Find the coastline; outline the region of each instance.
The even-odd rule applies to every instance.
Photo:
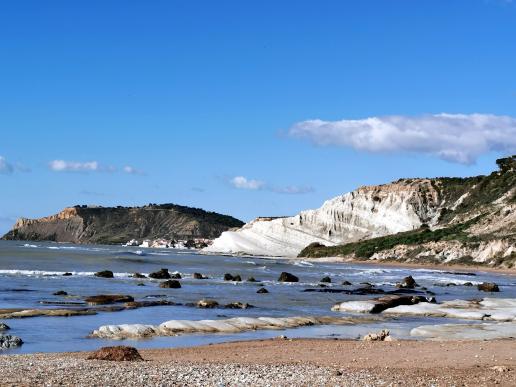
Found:
[[[510,386],[516,384],[516,340],[470,341],[412,341],[368,342],[348,340],[316,339],[277,339],[245,341],[184,348],[140,350],[145,362],[117,362],[86,360],[89,352],[0,356],[0,366],[3,384],[30,385],[44,381],[50,384],[77,385],[124,385],[133,386],[173,384],[184,385],[380,385],[396,383],[418,386],[429,385],[474,385],[489,386],[493,385]]]
[[[480,265],[474,265],[442,264],[412,263],[393,261],[370,261],[372,260],[363,261],[340,257],[325,257],[323,258],[302,258],[303,261],[311,262],[346,263],[355,264],[374,265],[395,267],[411,269],[429,269],[443,271],[448,271],[446,270],[461,272],[489,272],[501,274],[516,275],[516,268],[506,268],[492,267]],[[294,258],[297,259],[302,259],[300,258]]]

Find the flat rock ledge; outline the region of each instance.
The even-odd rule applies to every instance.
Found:
[[[235,333],[252,330],[296,328],[297,327],[319,325],[350,325],[378,321],[378,319],[360,319],[348,317],[313,317],[286,317],[282,318],[272,317],[241,317],[218,320],[171,320],[163,323],[157,326],[153,325],[135,324],[109,325],[102,326],[90,334],[90,337],[109,339],[135,339],[148,338],[158,336],[174,336],[183,334],[198,333]]]

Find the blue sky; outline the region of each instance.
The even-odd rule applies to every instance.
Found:
[[[26,1],[0,2],[0,232],[8,229],[16,218],[45,216],[73,204],[130,205],[172,202],[230,214],[247,221],[260,215],[284,215],[319,206],[324,200],[363,185],[384,183],[401,177],[478,175],[492,171],[496,157],[515,151],[516,129],[516,3],[507,0],[359,1]]]

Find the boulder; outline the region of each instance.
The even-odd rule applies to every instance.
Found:
[[[261,287],[263,288],[261,288],[255,293],[262,294],[266,294],[270,292],[265,288]]]
[[[149,278],[158,279],[170,279],[171,277],[169,272],[168,269],[164,268],[163,268],[158,271],[154,272],[153,272],[149,274]]]
[[[171,274],[170,278],[173,279],[182,279],[182,277],[180,273],[174,273],[172,274]]]
[[[498,285],[494,283],[484,282],[484,283],[477,285],[477,287],[479,291],[490,292],[498,292],[500,291]]]
[[[134,278],[143,279],[141,278],[146,278],[146,276],[140,273],[136,272],[130,277]]]
[[[113,278],[114,276],[113,272],[108,270],[103,270],[105,271],[100,271],[95,273],[94,275],[97,277],[106,278]]]
[[[181,288],[181,285],[179,281],[175,280],[166,280],[168,281],[161,282],[159,285],[160,288],[169,288],[176,289]]]
[[[233,276],[233,275],[229,273],[225,273],[227,274],[224,274],[224,281],[235,281],[239,282],[242,281],[240,275],[237,275]]]
[[[343,281],[341,285],[344,286],[352,286],[352,283],[346,280],[347,281]]]
[[[278,280],[280,282],[298,282],[299,280],[300,279],[296,276],[290,273],[286,272],[282,272],[279,277]]]
[[[247,278],[247,282],[257,282],[257,280],[253,277],[252,276]]]
[[[134,302],[134,297],[127,295],[94,295],[96,296],[85,297],[85,302],[91,305],[103,305],[110,304],[119,303]]]
[[[328,276],[323,277],[320,281],[320,282],[325,283],[330,283],[332,282],[330,277]]]
[[[7,324],[3,323],[0,323],[0,331],[5,331],[10,330],[10,328]]]
[[[139,353],[136,348],[132,347],[124,346],[115,346],[111,347],[105,347],[101,348],[93,353],[86,358],[89,360],[96,360],[119,361],[143,361],[143,359]]]
[[[384,329],[378,333],[370,333],[365,336],[364,335],[363,341],[391,341],[393,340],[390,334],[389,330]]]
[[[200,273],[196,273],[198,272],[194,273],[193,274],[193,278],[196,279],[208,279],[208,277]]]
[[[253,308],[254,306],[247,303],[235,302],[233,302],[226,305],[225,304],[225,308],[232,309],[244,309]]]
[[[204,299],[197,302],[196,305],[199,308],[206,308],[208,309],[215,308],[219,306],[219,303],[216,301],[214,300]]]
[[[412,276],[407,276],[409,277],[406,277],[400,282],[396,284],[396,287],[401,288],[413,289],[414,288],[417,286],[418,286],[416,282]]]
[[[0,349],[6,349],[15,348],[20,346],[23,344],[23,340],[20,338],[16,336],[8,335],[0,335]]]
[[[65,276],[71,276],[74,275],[70,272],[66,272],[62,275]]]
[[[60,296],[66,296],[69,294],[65,291],[59,290],[61,291],[58,291],[54,293],[53,294],[53,295]]]

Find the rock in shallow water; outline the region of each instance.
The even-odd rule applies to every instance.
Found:
[[[497,284],[484,282],[484,283],[477,285],[478,290],[486,292],[499,292],[499,288]]]
[[[10,330],[10,328],[7,324],[3,323],[0,323],[0,331],[3,331]]]
[[[181,285],[179,281],[175,280],[166,280],[168,281],[161,282],[159,286],[161,288],[167,288],[176,289],[181,288]]]
[[[21,346],[23,343],[22,339],[16,336],[8,335],[0,335],[0,349],[6,349],[15,348]]]
[[[143,359],[139,353],[136,348],[127,346],[115,346],[111,347],[103,347],[93,353],[86,358],[89,360],[97,360],[120,361],[143,361]]]
[[[133,302],[134,298],[128,295],[95,295],[97,296],[92,296],[85,298],[85,302],[91,305],[103,305],[116,303],[120,303]]]
[[[149,278],[158,279],[170,279],[171,277],[169,272],[168,269],[164,268],[163,268],[159,270],[160,271],[150,273],[149,276]]]
[[[265,288],[261,288],[255,293],[262,294],[266,294],[270,292]]]
[[[113,278],[114,276],[113,272],[108,270],[103,270],[105,271],[100,271],[95,273],[94,276],[104,278]]]
[[[299,280],[300,279],[296,276],[290,273],[286,272],[282,272],[279,277],[278,280],[280,282],[298,282]]]

